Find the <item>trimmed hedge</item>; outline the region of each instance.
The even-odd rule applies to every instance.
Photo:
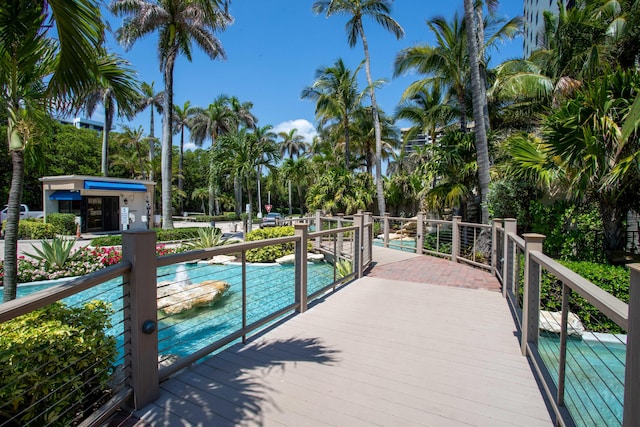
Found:
[[[53,224],[41,222],[43,220],[33,219],[24,219],[19,221],[18,228],[18,238],[21,239],[35,240],[48,239],[54,238],[58,230]]]
[[[293,254],[295,250],[295,242],[273,245],[261,248],[252,249],[246,252],[246,258],[248,262],[273,263],[276,259],[286,255]],[[254,230],[246,234],[245,241],[253,241],[262,240],[280,237],[294,236],[294,226],[280,226]],[[308,251],[313,248],[310,242],[308,244]]]
[[[559,261],[560,263],[619,299],[627,303],[629,299],[629,287],[630,273],[626,267],[592,263],[590,262]],[[597,332],[619,333],[623,331],[611,320],[590,304],[583,298],[573,292],[570,301],[570,311],[578,316],[587,330]],[[541,286],[541,305],[545,310],[554,311],[560,311],[562,298],[562,282],[554,278],[545,270],[543,270]]]
[[[68,235],[76,235],[77,226],[75,220],[75,215],[68,213],[53,213],[46,216],[46,222],[51,224],[55,226],[57,234]]]
[[[161,242],[185,240],[198,238],[198,229],[201,227],[187,227],[183,228],[179,228],[166,230],[162,229],[155,229],[157,238],[157,242]],[[117,246],[122,245],[122,237],[119,233],[118,235],[103,236],[92,239],[91,246],[97,247],[102,246]]]
[[[101,301],[92,301],[79,308],[71,308],[62,303],[56,303],[4,323],[0,324],[0,377],[4,383],[0,390],[0,425],[11,419],[10,425],[53,425],[58,426],[74,424],[92,411],[91,404],[105,398],[117,353],[116,339],[105,332],[110,326],[110,316],[113,312],[109,305]]]

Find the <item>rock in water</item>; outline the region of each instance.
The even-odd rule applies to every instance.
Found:
[[[225,292],[229,289],[229,284],[223,281],[207,280],[197,284],[190,284],[184,285],[183,282],[161,282],[158,286],[158,309],[164,313],[170,315],[180,314],[197,307],[210,306],[222,297]]]

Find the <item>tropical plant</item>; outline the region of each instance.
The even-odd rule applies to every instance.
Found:
[[[568,196],[576,200],[594,200],[598,205],[604,229],[604,246],[608,252],[620,250],[625,246],[624,224],[628,210],[640,208],[636,190],[640,187],[640,169],[637,164],[640,157],[640,145],[637,131],[634,127],[629,130],[628,139],[623,138],[622,125],[628,119],[632,104],[640,89],[640,76],[636,71],[617,71],[588,83],[545,120],[544,140],[537,144],[522,138],[512,147],[513,169],[516,176],[537,177],[539,182],[548,185],[564,181]]]
[[[41,249],[33,245],[32,248],[36,253],[25,253],[25,255],[37,260],[44,262],[47,268],[63,268],[67,262],[72,261],[80,256],[80,251],[73,252],[73,250],[76,240],[69,240],[55,237],[51,241],[43,240],[40,241]]]
[[[320,126],[324,126],[334,121],[341,127],[344,136],[345,158],[344,168],[349,169],[351,165],[350,158],[350,126],[351,114],[361,103],[364,92],[359,92],[357,78],[358,73],[363,64],[362,62],[353,72],[346,67],[343,61],[340,57],[332,67],[322,67],[316,70],[316,79],[312,85],[304,89],[301,95],[303,99],[316,100],[315,114]]]
[[[99,58],[93,86],[84,97],[85,110],[88,116],[92,116],[98,105],[102,105],[104,109],[104,119],[101,162],[101,170],[102,176],[108,176],[109,172],[108,166],[109,162],[109,136],[113,123],[114,117],[121,116],[131,119],[137,106],[139,97],[138,85],[135,77],[135,73],[127,61],[113,54],[102,53]]]
[[[154,110],[161,114],[162,110],[162,106],[164,101],[164,92],[162,91],[156,93],[154,89],[154,83],[153,80],[150,84],[145,82],[141,83],[140,90],[140,96],[138,100],[137,112],[140,112],[147,108],[150,108],[150,118],[149,133],[148,133],[150,145],[149,146],[149,162],[153,164],[155,157],[155,129]],[[150,169],[149,180],[154,180],[154,176],[153,169]]]
[[[183,0],[161,0],[157,2],[149,0],[113,0],[109,8],[114,15],[126,17],[123,24],[116,32],[118,40],[128,49],[138,40],[151,33],[158,32],[158,50],[165,83],[164,112],[173,112],[173,75],[176,58],[181,52],[190,61],[193,41],[212,59],[226,56],[221,43],[214,35],[215,31],[223,30],[233,21],[228,12],[228,2],[224,0],[193,1]],[[164,114],[163,119],[162,146],[162,224],[165,229],[173,228],[172,211],[172,187],[171,182],[173,119],[173,114]]]
[[[190,101],[185,101],[182,107],[173,104],[173,109],[174,119],[173,123],[174,127],[174,133],[180,133],[179,157],[178,168],[178,190],[183,193],[184,187],[184,133],[185,127],[190,129],[193,115],[195,111],[191,106]],[[181,213],[184,209],[184,202],[181,196],[179,206]]]
[[[211,227],[202,227],[198,229],[198,236],[195,240],[184,243],[183,245],[190,250],[211,248],[239,242],[241,240],[230,238],[224,238],[222,232],[219,228]]]
[[[325,13],[327,17],[336,14],[343,14],[350,17],[345,26],[350,47],[354,47],[358,39],[362,40],[365,58],[365,67],[372,108],[376,146],[376,190],[379,214],[384,216],[385,210],[385,203],[381,167],[382,135],[375,92],[375,86],[371,75],[369,47],[363,24],[362,17],[368,17],[392,33],[398,40],[404,36],[404,29],[390,16],[391,4],[388,0],[319,0],[313,4],[312,9],[316,14]]]
[[[17,263],[17,237],[20,205],[23,193],[25,148],[37,139],[38,124],[46,120],[45,110],[55,104],[62,110],[66,106],[75,105],[75,95],[87,91],[97,68],[96,52],[100,49],[103,33],[100,11],[96,2],[92,0],[51,0],[24,2],[0,2],[0,93],[0,103],[6,110],[8,145],[13,168],[8,201],[7,221],[5,231],[4,301],[12,300],[16,297]]]
[[[343,213],[348,214],[353,214],[360,210],[365,210],[369,209],[373,201],[374,187],[371,176],[366,173],[356,173],[336,168],[327,171],[318,177],[315,183],[309,187],[307,195],[307,206],[311,211],[319,209],[332,214]]]
[[[341,279],[349,275],[353,272],[353,268],[352,263],[351,261],[345,259],[341,259],[335,264],[337,278]]]
[[[124,125],[121,132],[115,135],[115,141],[121,146],[125,148],[125,152],[114,158],[114,164],[119,164],[124,166],[130,173],[130,177],[133,178],[140,176],[144,179],[147,175],[146,171],[152,169],[142,152],[143,146],[147,143],[151,143],[151,138],[142,136],[144,132],[141,126],[136,129]],[[138,167],[139,174],[135,171]]]

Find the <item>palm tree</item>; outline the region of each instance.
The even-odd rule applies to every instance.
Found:
[[[25,149],[35,139],[38,126],[48,115],[44,111],[54,103],[65,105],[65,101],[76,101],[74,95],[88,90],[97,67],[96,53],[100,48],[103,32],[99,8],[94,0],[45,0],[28,2],[0,2],[0,105],[6,108],[8,148],[12,163],[12,174],[8,202],[7,219],[5,231],[4,275],[4,301],[15,299],[17,280],[17,248],[19,209],[23,194]]]
[[[128,49],[138,40],[151,33],[158,32],[158,49],[160,56],[160,64],[163,70],[165,85],[165,91],[162,142],[162,206],[163,228],[168,229],[173,228],[172,214],[171,175],[173,115],[165,112],[173,112],[173,74],[176,58],[181,52],[190,61],[193,41],[212,59],[225,58],[225,53],[220,42],[214,35],[215,31],[223,30],[233,21],[228,12],[228,2],[224,0],[194,1],[182,0],[113,0],[109,9],[117,16],[126,16],[125,21],[117,33],[118,40]]]
[[[271,125],[267,125],[262,127],[256,127],[253,132],[258,144],[263,145],[276,146],[276,139],[277,135],[272,131],[273,127]],[[262,166],[258,165],[257,173],[258,195],[258,204],[257,208],[258,212],[262,213],[261,188]]]
[[[306,145],[303,136],[298,134],[295,127],[288,132],[282,131],[277,134],[282,140],[280,143],[280,154],[284,157],[287,152],[289,153],[289,159],[293,160],[294,155],[300,156],[301,153],[305,151]],[[292,186],[291,179],[288,179],[287,183],[288,185],[289,215],[292,215]]]
[[[137,111],[140,112],[147,108],[150,108],[150,119],[149,132],[148,134],[150,138],[149,153],[149,162],[153,163],[155,156],[155,129],[154,110],[161,114],[162,110],[162,106],[164,101],[164,92],[162,91],[156,93],[154,89],[154,83],[153,80],[150,84],[143,82],[140,89],[141,94]],[[149,180],[154,180],[153,168],[149,176]]]
[[[466,86],[468,79],[468,58],[464,23],[456,13],[451,21],[447,21],[444,17],[437,17],[427,21],[427,25],[436,39],[436,46],[431,46],[426,44],[414,46],[404,49],[397,55],[394,64],[394,77],[412,70],[428,76],[411,84],[402,95],[403,99],[408,99],[414,96],[425,88],[431,87],[436,88],[442,92],[451,91],[457,102],[456,107],[460,116],[460,129],[466,132],[467,124]]]
[[[345,156],[345,168],[350,169],[350,149],[349,144],[350,138],[349,131],[350,117],[354,109],[360,105],[364,92],[358,92],[357,75],[363,63],[361,63],[353,73],[346,67],[342,59],[338,59],[332,67],[321,67],[316,72],[316,79],[312,86],[305,88],[302,93],[302,98],[316,100],[316,118],[319,122],[319,126],[323,126],[335,120],[341,124],[344,134]]]
[[[371,107],[363,107],[361,106],[354,111],[351,126],[351,133],[353,136],[353,144],[354,152],[357,156],[358,166],[363,166],[368,175],[372,173],[375,154],[375,135],[373,131],[373,116],[371,112]],[[399,148],[400,142],[400,138],[398,128],[394,125],[393,118],[386,116],[383,111],[379,111],[379,115],[381,126],[382,143],[381,147],[380,156],[380,160],[388,160],[395,149]]]
[[[522,139],[511,150],[516,177],[535,177],[540,182],[561,184],[575,200],[593,200],[597,202],[604,229],[604,244],[607,254],[625,247],[624,222],[629,209],[638,210],[640,206],[637,192],[640,187],[640,171],[637,166],[640,155],[640,145],[637,128],[634,124],[638,119],[630,114],[633,100],[639,96],[640,76],[635,70],[629,71],[618,70],[586,84],[546,119],[544,125],[544,141],[537,145]]]
[[[470,60],[471,79],[473,98],[473,108],[475,125],[474,128],[478,170],[481,212],[481,223],[488,224],[489,218],[489,214],[487,202],[487,196],[489,189],[490,180],[488,146],[485,123],[484,108],[486,104],[486,91],[485,94],[485,99],[482,99],[483,92],[481,88],[480,72],[478,58],[478,47],[475,20],[475,14],[473,5],[471,0],[464,0],[466,29],[467,33],[467,41]]]
[[[282,131],[278,133],[278,136],[283,139],[280,142],[280,154],[284,157],[288,153],[290,158],[292,159],[297,156],[298,157],[306,150],[307,144],[304,140],[303,136],[297,133],[299,131],[295,128],[289,130],[289,132]]]
[[[296,183],[296,186],[301,214],[304,214],[305,210],[305,197],[303,193],[303,188],[306,187],[309,178],[310,168],[309,160],[305,157],[300,157],[296,159],[289,158],[284,161],[281,170],[285,178],[286,178],[290,184],[292,181]],[[289,202],[291,206],[291,193],[289,193]]]
[[[190,101],[186,101],[182,108],[176,105],[173,106],[174,122],[174,133],[180,133],[179,157],[178,172],[178,188],[181,193],[184,188],[184,131],[185,127],[189,128],[191,125],[192,117],[195,111],[191,106]],[[184,204],[183,198],[180,198],[180,211],[183,211]]]
[[[391,10],[391,2],[384,0],[319,0],[313,4],[312,9],[316,14],[325,13],[327,17],[336,14],[345,14],[351,16],[345,26],[348,36],[348,42],[351,48],[355,46],[359,38],[362,42],[365,56],[365,69],[370,93],[372,109],[374,120],[374,128],[376,144],[376,185],[379,214],[384,216],[385,210],[384,192],[381,169],[381,161],[382,139],[378,108],[375,95],[375,86],[371,75],[368,42],[364,30],[362,18],[366,16],[371,18],[385,29],[395,35],[398,40],[404,36],[404,29],[389,15]]]
[[[130,68],[128,61],[111,54],[102,54],[99,60],[94,86],[87,94],[85,100],[85,109],[88,116],[92,116],[99,104],[104,107],[104,121],[101,156],[101,176],[108,176],[108,148],[110,131],[113,125],[114,116],[124,116],[131,119],[135,111],[139,98],[139,94],[134,70]]]
[[[130,172],[131,179],[137,176],[142,176],[143,180],[146,175],[146,170],[149,163],[142,154],[142,145],[150,140],[152,138],[143,136],[144,132],[143,128],[141,126],[136,129],[134,129],[128,126],[123,126],[122,132],[116,135],[116,142],[120,145],[126,148],[126,152],[129,152],[129,157],[125,154],[120,156],[117,162],[114,159],[114,163],[125,165]],[[139,165],[140,174],[136,174],[135,167]]]

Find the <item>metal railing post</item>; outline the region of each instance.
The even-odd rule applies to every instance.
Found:
[[[499,218],[495,218],[492,223],[491,250],[491,271],[492,275],[496,276],[496,269],[498,260],[497,259],[498,249],[498,245],[503,243],[501,242],[497,242],[497,230],[502,224],[503,220]]]
[[[418,212],[417,214],[416,249],[416,254],[423,254],[424,244],[424,212]]]
[[[531,259],[530,252],[535,251],[542,252],[543,243],[545,236],[540,234],[528,233],[523,235],[525,242],[525,263],[524,280],[521,343],[521,353],[526,356],[527,343],[532,343],[537,344],[538,338],[539,322],[540,300],[540,289],[541,269],[539,265]]]
[[[630,272],[630,278],[628,324],[627,337],[624,394],[623,426],[628,427],[637,426],[640,421],[640,383],[637,379],[640,378],[640,264],[629,264]]]
[[[364,232],[363,223],[364,218],[362,214],[354,214],[354,226],[358,228],[354,233],[353,259],[354,263],[353,267],[356,274],[356,278],[361,278],[363,274],[362,250],[363,238],[363,230]]]
[[[458,223],[463,219],[459,216],[452,216],[452,251],[451,258],[453,262],[458,262],[458,258],[460,254],[460,234],[459,227]]]
[[[384,243],[384,247],[387,248],[389,247],[389,213],[385,213],[384,216],[383,223]]]
[[[307,248],[308,224],[294,224],[294,234],[299,237],[295,244],[295,301],[298,305],[297,312],[301,313],[307,311],[307,302],[308,298],[307,287]]]
[[[125,364],[130,370],[127,374],[128,381],[133,390],[134,396],[134,406],[137,410],[159,398],[158,349],[157,322],[157,298],[156,269],[157,261],[155,248],[156,240],[156,231],[146,231],[122,232],[123,248],[122,259],[131,263],[131,271],[124,279],[125,302],[127,294],[129,303],[124,305],[124,326],[130,337],[126,344],[125,355]]]
[[[315,212],[315,232],[318,232],[322,231],[322,211],[318,209]],[[319,248],[321,247],[322,238],[317,236],[316,241],[316,247]]]
[[[514,267],[514,263],[516,259],[515,252],[516,247],[514,242],[509,237],[509,233],[517,233],[517,226],[516,219],[510,218],[504,219],[504,243],[503,254],[504,258],[503,271],[503,280],[502,291],[503,297],[506,297],[508,288],[512,290],[515,282],[514,277],[515,268]]]
[[[336,262],[339,260],[341,253],[342,255],[343,249],[344,233],[338,233],[337,238],[337,242],[336,253],[334,254],[336,258]],[[338,228],[342,228],[344,225],[344,213],[338,213],[338,220],[337,222]]]
[[[366,250],[367,258],[363,264],[369,264],[372,260],[372,255],[373,237],[374,239],[373,232],[373,225],[374,221],[372,212],[365,212],[364,215],[363,228],[365,239],[364,244],[366,244]]]

